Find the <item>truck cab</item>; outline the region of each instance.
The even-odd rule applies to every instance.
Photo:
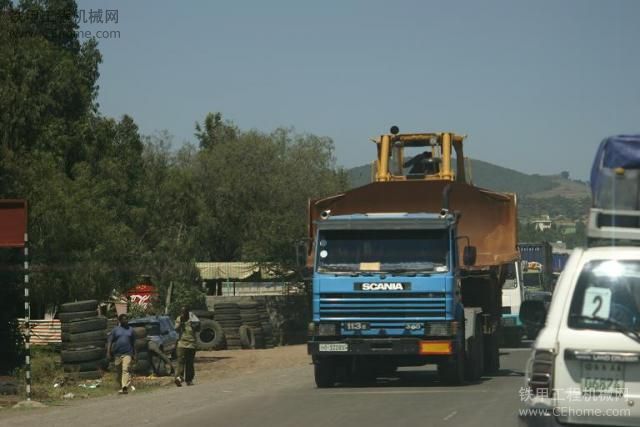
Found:
[[[437,363],[440,376],[447,382],[460,382],[464,374],[465,340],[465,326],[471,329],[468,336],[473,336],[473,319],[465,324],[465,310],[461,303],[456,218],[454,214],[395,213],[391,214],[363,214],[328,216],[318,222],[313,277],[313,320],[308,348],[314,360],[316,382],[320,387],[329,386],[341,377],[347,381],[367,370],[370,376],[402,366],[417,366],[429,363]],[[481,365],[471,369],[483,371]]]

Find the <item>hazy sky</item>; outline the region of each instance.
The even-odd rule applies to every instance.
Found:
[[[178,142],[193,141],[193,125],[209,111],[218,111],[244,129],[270,131],[280,125],[333,138],[339,164],[348,167],[371,162],[374,150],[368,138],[384,132],[394,123],[404,132],[451,130],[468,135],[466,155],[525,172],[549,174],[567,170],[576,178],[586,179],[596,147],[605,135],[640,131],[640,1],[532,1],[274,1],[78,1],[88,19],[90,9],[118,10],[118,23],[81,23],[83,31],[118,30],[121,38],[102,39],[99,44],[104,57],[99,83],[101,112],[109,116],[132,115],[144,133],[167,129]]]

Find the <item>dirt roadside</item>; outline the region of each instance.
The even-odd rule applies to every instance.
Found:
[[[253,374],[261,371],[307,365],[312,362],[306,351],[306,345],[294,345],[262,350],[234,350],[212,351],[201,351],[197,352],[195,361],[196,381],[207,381]]]
[[[310,364],[310,357],[306,354],[306,345],[295,345],[259,350],[240,350],[200,351],[196,353],[195,365],[196,375],[194,383],[204,383],[223,379],[240,377],[265,371],[306,365]],[[103,378],[103,382],[100,393],[93,394],[74,386],[64,387],[64,393],[71,392],[75,394],[74,403],[84,400],[90,400],[99,399],[116,393],[112,372],[106,372]],[[134,376],[132,382],[135,388],[142,392],[165,387],[175,387],[172,377],[148,377]],[[21,399],[18,395],[0,395],[0,411],[3,412]],[[59,402],[47,402],[58,406]],[[113,388],[113,393],[107,391]]]

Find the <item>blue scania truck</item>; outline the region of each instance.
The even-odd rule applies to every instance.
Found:
[[[311,201],[309,205],[309,246],[307,265],[312,272],[313,321],[309,326],[308,351],[313,360],[316,385],[321,388],[354,381],[371,380],[394,371],[399,367],[436,364],[440,378],[444,383],[459,384],[499,369],[499,336],[501,325],[501,288],[508,274],[508,266],[518,259],[516,228],[516,196],[481,189],[468,183],[462,149],[463,137],[448,132],[436,133],[402,134],[394,126],[391,133],[378,137],[374,182],[338,195]],[[404,149],[425,150],[407,161]],[[407,174],[406,166],[412,162],[413,166]]]

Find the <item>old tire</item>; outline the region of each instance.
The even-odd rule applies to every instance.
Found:
[[[73,320],[93,318],[98,316],[96,309],[91,311],[81,311],[75,312],[59,313],[58,316],[59,320],[63,323],[73,321]]]
[[[132,370],[136,373],[142,374],[146,374],[150,372],[152,369],[151,362],[148,360],[146,360],[141,359],[136,361],[136,363],[132,366]]]
[[[146,338],[147,334],[147,330],[145,326],[135,326],[137,327],[133,327],[133,332],[134,334],[136,339]]]
[[[76,320],[66,323],[63,328],[64,332],[75,333],[79,333],[98,330],[105,331],[107,326],[107,319],[104,317],[98,317],[86,319]]]
[[[62,350],[78,350],[83,349],[98,348],[106,351],[106,342],[105,339],[90,341],[70,342],[62,342]]]
[[[242,325],[239,329],[239,336],[242,348],[245,349],[250,349],[255,348],[256,343],[255,338],[254,330],[250,327],[246,325]]]
[[[96,330],[98,331],[93,331],[78,333],[62,333],[61,336],[63,342],[75,342],[92,341],[105,340],[107,336],[106,330]]]
[[[213,319],[214,317],[214,313],[213,311],[205,310],[193,310],[192,313],[196,316],[201,319]]]
[[[335,383],[336,379],[336,368],[335,364],[332,360],[328,359],[325,360],[321,359],[315,361],[314,366],[314,378],[317,388],[326,388],[333,387]]]
[[[63,364],[63,368],[64,372],[71,372],[69,373],[79,372],[94,371],[99,370],[103,368],[104,359],[98,359],[96,360],[88,361],[84,362],[72,363],[67,363]]]
[[[135,349],[138,353],[140,352],[144,352],[148,351],[148,341],[145,339],[136,339],[134,345]]]
[[[105,355],[105,349],[97,348],[85,348],[87,349],[73,350],[61,350],[61,359],[63,363],[73,363],[91,361],[103,358]]]
[[[97,311],[98,305],[98,300],[85,300],[83,301],[71,302],[62,304],[60,307],[59,312],[62,313],[81,312],[86,311]]]
[[[210,350],[222,347],[224,340],[224,332],[222,326],[216,321],[208,319],[202,319],[200,322],[200,330],[196,333],[197,347],[201,350]]]

